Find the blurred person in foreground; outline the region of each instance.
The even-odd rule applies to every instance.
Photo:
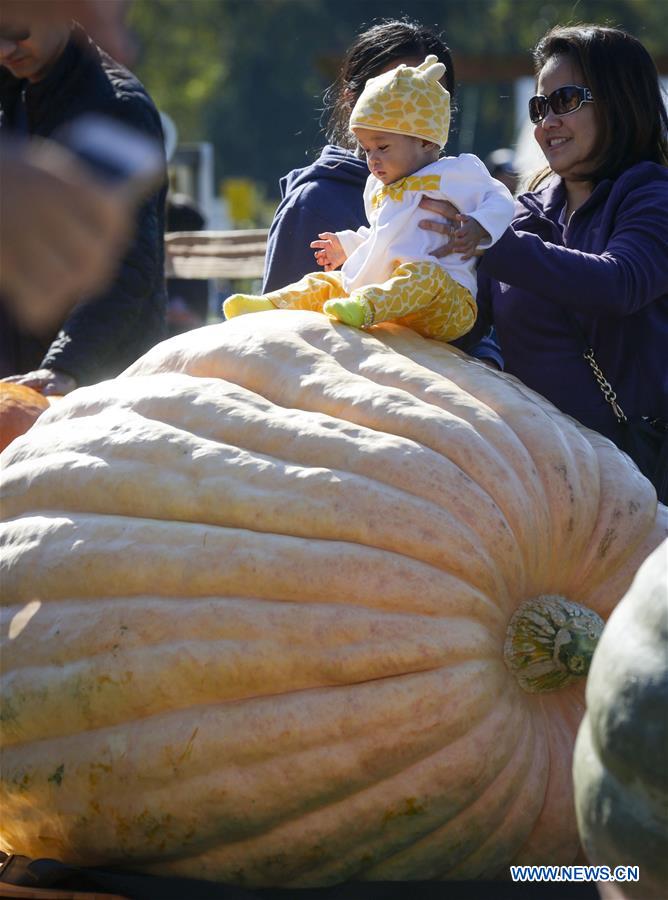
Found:
[[[96,43],[102,47],[116,60],[126,65],[130,64],[134,56],[134,44],[125,25],[125,16],[133,0],[0,0],[0,29],[4,27],[22,26],[29,19],[32,23],[53,24],[76,20]]]
[[[93,294],[103,289],[114,273],[118,258],[126,245],[130,230],[130,207],[119,196],[98,183],[72,154],[52,142],[35,142],[27,146],[6,140],[0,148],[0,321],[10,314],[16,324],[29,333],[49,333],[58,327],[79,297]],[[5,330],[0,337],[0,349],[8,334]]]
[[[135,237],[107,287],[100,293],[83,297],[63,322],[28,323],[30,316],[18,311],[16,303],[1,300],[2,335],[0,347],[0,374],[49,394],[65,394],[78,386],[114,376],[164,336],[165,304],[164,271],[164,208],[167,179],[135,213]],[[66,124],[87,113],[100,114],[123,123],[162,145],[162,130],[158,112],[141,84],[131,73],[100,49],[78,23],[39,15],[30,18],[31,1],[22,20],[4,18],[0,31],[0,130],[14,140],[52,138]],[[36,251],[36,265],[59,252],[53,239]],[[85,181],[79,166],[76,173]],[[91,190],[94,179],[89,176]]]
[[[4,139],[0,151],[0,295],[26,330],[47,331],[58,325],[78,297],[93,294],[102,289],[111,276],[129,235],[131,208],[127,202],[94,179],[71,153],[46,141],[38,145]],[[126,0],[0,0],[0,59],[7,52],[13,52],[14,42],[25,33],[24,18],[45,24],[64,23],[75,17],[115,56],[125,61],[130,53],[131,42],[124,26],[124,15],[128,5]]]

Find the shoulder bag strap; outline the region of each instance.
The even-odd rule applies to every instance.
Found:
[[[605,377],[594,356],[594,353],[579,322],[569,311],[566,311],[566,316],[579,343],[584,347],[583,356],[591,368],[595,379],[605,399],[610,405],[615,416],[619,422],[626,422],[627,418],[617,401],[616,394],[612,387]]]

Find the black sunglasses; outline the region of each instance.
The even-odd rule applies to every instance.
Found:
[[[550,108],[558,116],[563,116],[576,111],[586,102],[593,102],[593,96],[588,88],[572,85],[566,85],[555,90],[548,96],[540,95],[532,96],[528,103],[530,120],[533,124],[537,124],[544,120]]]

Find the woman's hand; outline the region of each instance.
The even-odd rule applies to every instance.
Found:
[[[461,225],[461,218],[459,210],[451,203],[446,201],[423,196],[419,204],[420,208],[436,213],[444,220],[438,221],[431,219],[424,219],[419,222],[419,227],[425,230],[433,231],[447,236],[447,242],[433,251],[432,255],[436,257],[441,258],[453,252],[460,252],[455,249],[454,238]],[[477,250],[471,255],[482,256],[483,250]]]

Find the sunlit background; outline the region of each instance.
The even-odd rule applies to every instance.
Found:
[[[133,69],[145,83],[164,115],[172,159],[172,179],[175,189],[192,195],[206,214],[208,228],[268,226],[279,197],[279,176],[312,160],[326,140],[324,134],[323,92],[334,79],[344,52],[359,31],[381,19],[407,16],[439,31],[453,51],[457,88],[455,119],[447,149],[449,153],[472,152],[483,158],[497,147],[517,148],[519,165],[526,171],[538,162],[524,111],[532,88],[531,48],[552,24],[588,21],[625,27],[643,41],[653,55],[664,78],[668,75],[668,0],[424,0],[152,0],[135,0],[129,15],[139,49]]]

